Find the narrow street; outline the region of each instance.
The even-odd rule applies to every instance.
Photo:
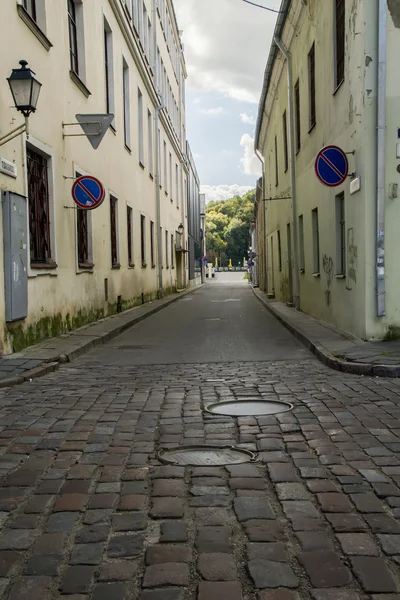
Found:
[[[400,600],[400,437],[399,380],[348,375],[326,368],[277,322],[254,296],[242,273],[218,273],[214,280],[128,330],[124,334],[49,375],[19,386],[0,390],[0,599],[13,600]],[[159,450],[191,445],[237,446],[255,452],[258,461],[224,466],[176,466],[160,463],[156,454]],[[294,409],[274,415],[230,417],[203,413],[203,408],[212,403],[239,399],[290,402]]]

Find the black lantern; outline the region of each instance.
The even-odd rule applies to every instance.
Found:
[[[178,232],[180,235],[181,236],[183,235],[184,231],[184,227],[182,223],[181,223],[178,228]]]
[[[33,112],[35,112],[40,91],[42,84],[34,77],[35,73],[29,68],[27,68],[27,61],[23,60],[19,62],[21,68],[12,70],[11,76],[7,79],[9,84],[14,101],[16,109],[22,113],[26,118]]]

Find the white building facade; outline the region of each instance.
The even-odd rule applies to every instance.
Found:
[[[311,0],[306,3],[299,0],[283,0],[266,69],[256,131],[256,148],[264,159],[263,202],[258,208],[259,253],[265,264],[259,279],[271,298],[292,304],[316,318],[366,339],[391,337],[400,334],[400,278],[397,267],[399,237],[397,228],[400,221],[400,195],[396,188],[400,183],[400,81],[396,67],[400,46],[400,17],[398,3],[385,0]],[[348,155],[349,177],[338,187],[328,187],[320,183],[315,174],[315,159],[319,151],[327,145],[337,145]]]
[[[187,183],[185,115],[185,84],[186,72],[180,36],[171,0],[10,0],[1,6],[0,138],[23,120],[14,108],[6,79],[24,58],[42,84],[37,110],[30,118],[30,132],[0,146],[0,156],[13,173],[0,172],[0,190],[4,204],[10,201],[10,193],[27,198],[26,238],[27,250],[27,298],[26,315],[9,318],[8,295],[0,292],[0,353],[16,351],[45,337],[61,333],[102,317],[183,288],[188,279],[186,256],[177,253],[177,236],[181,236],[178,249],[187,247]],[[71,195],[72,182],[81,175],[91,175],[101,180],[106,192],[104,204],[92,211],[77,210]],[[94,150],[89,140],[83,133],[75,114],[114,114],[114,119],[98,149]],[[1,262],[5,249],[7,269],[7,247],[0,246]],[[4,289],[3,273],[0,273],[0,290]]]

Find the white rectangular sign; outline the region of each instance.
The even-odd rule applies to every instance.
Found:
[[[15,164],[5,159],[0,157],[0,172],[11,177],[16,178],[17,176],[17,168]]]

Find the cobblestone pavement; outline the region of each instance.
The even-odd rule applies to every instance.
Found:
[[[41,379],[0,391],[0,599],[14,600],[400,600],[400,423],[399,392],[400,380],[360,377],[331,371],[312,357],[300,360],[208,364],[116,366],[92,362],[97,350],[80,363],[62,366],[60,370]],[[236,444],[259,453],[257,463],[220,467],[175,467],[162,465],[156,458],[157,449],[192,444],[225,445]],[[274,416],[230,418],[202,413],[202,408],[210,402],[237,398],[258,398],[291,401],[294,410]]]

